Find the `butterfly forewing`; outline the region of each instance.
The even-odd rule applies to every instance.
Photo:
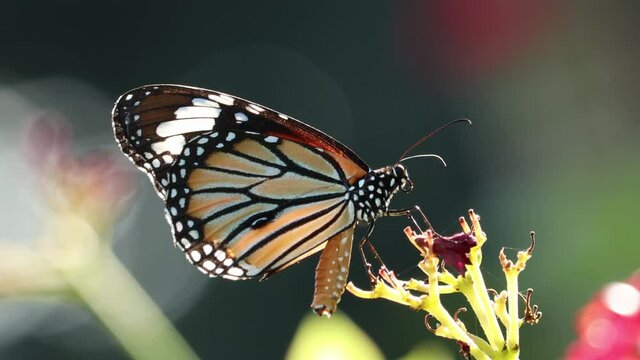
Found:
[[[113,125],[116,138],[123,152],[143,171],[149,175],[158,194],[164,199],[166,196],[167,172],[180,156],[185,144],[205,133],[215,130],[242,130],[291,140],[305,147],[312,147],[323,150],[331,155],[350,182],[362,176],[369,168],[358,156],[349,149],[324,133],[290,117],[249,101],[211,90],[175,85],[149,85],[129,91],[119,98],[113,111]]]
[[[114,133],[122,150],[141,170],[148,174],[158,193],[165,200],[167,219],[171,226],[176,244],[186,253],[188,259],[204,273],[236,279],[270,275],[322,249],[328,239],[352,236],[356,218],[353,204],[346,199],[347,188],[366,174],[369,169],[363,161],[347,148],[316,129],[262,106],[218,92],[188,87],[164,85],[151,85],[127,92],[117,101],[113,114]]]

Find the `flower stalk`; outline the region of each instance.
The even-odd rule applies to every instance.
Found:
[[[188,344],[114,253],[111,246],[112,233],[117,220],[128,206],[135,187],[128,168],[122,168],[109,153],[92,152],[82,157],[75,156],[70,150],[70,136],[67,129],[58,122],[46,117],[33,125],[27,136],[27,143],[38,179],[43,179],[39,186],[46,211],[46,225],[39,231],[42,235],[31,244],[18,244],[0,240],[0,299],[48,297],[76,303],[89,311],[110,331],[126,353],[133,359],[197,359],[198,357]]]
[[[518,292],[518,276],[524,269],[533,252],[535,237],[531,234],[531,245],[527,250],[519,252],[515,263],[507,259],[502,250],[499,259],[505,274],[507,290],[500,293],[487,289],[480,267],[482,260],[482,246],[488,239],[482,230],[478,216],[471,209],[469,213],[471,227],[463,217],[458,220],[463,232],[447,237],[436,234],[431,230],[417,233],[409,227],[405,228],[405,233],[411,242],[420,252],[423,258],[417,266],[427,275],[425,279],[410,279],[405,281],[396,278],[394,272],[382,267],[374,287],[369,291],[360,289],[352,283],[348,284],[347,289],[356,296],[369,299],[382,298],[402,304],[416,310],[426,311],[425,326],[438,336],[456,340],[461,346],[461,352],[467,357],[478,359],[519,359],[520,350],[519,339],[519,330],[523,323],[536,323],[542,314],[534,307],[530,306],[531,289],[525,297]],[[484,338],[469,332],[458,316],[466,308],[458,309],[453,315],[442,305],[441,296],[460,292],[465,296],[483,330]],[[520,296],[525,300],[525,317],[520,317],[518,306]],[[433,318],[439,323],[433,328],[428,321]],[[447,269],[452,266],[458,273],[457,277]],[[506,331],[502,332],[501,323]],[[493,299],[489,296],[493,293]]]

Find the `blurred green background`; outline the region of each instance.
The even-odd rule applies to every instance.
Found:
[[[219,90],[261,103],[318,127],[349,146],[374,168],[392,163],[423,134],[451,120],[464,116],[473,120],[473,127],[455,126],[420,147],[418,151],[441,154],[449,163],[444,169],[436,161],[416,160],[408,164],[416,187],[412,194],[396,196],[394,207],[420,204],[437,230],[444,234],[458,231],[456,218],[475,208],[489,237],[484,262],[489,287],[505,288],[496,255],[504,245],[510,255],[528,246],[528,230],[536,230],[539,246],[520,279],[521,288],[534,287],[534,301],[544,313],[540,325],[522,329],[522,359],[559,359],[574,336],[573,322],[576,311],[606,282],[625,279],[638,267],[640,246],[635,229],[640,194],[640,146],[637,116],[640,52],[638,16],[640,5],[637,1],[485,1],[481,4],[456,1],[249,2],[245,1],[182,3],[162,0],[153,2],[4,2],[0,27],[0,185],[2,241],[28,245],[44,220],[34,182],[24,163],[22,133],[32,119],[44,111],[66,119],[74,127],[76,152],[98,146],[117,151],[111,132],[110,111],[117,96],[131,88],[150,83],[179,83]],[[173,246],[160,202],[142,173],[136,173],[136,196],[115,230],[114,250],[201,358],[283,358],[302,318],[310,313],[315,257],[267,281],[232,282],[202,277]],[[0,299],[0,359],[67,358],[119,359],[127,357],[110,335],[83,308],[47,299]],[[453,355],[457,347],[425,331],[422,315],[385,301],[364,301],[345,293],[338,312],[348,315],[377,345],[386,358],[399,358],[424,341],[447,346]],[[381,219],[372,239],[388,265],[406,277],[419,274],[414,265],[420,260],[403,235],[405,219]],[[366,285],[360,260],[354,256],[351,280]]]

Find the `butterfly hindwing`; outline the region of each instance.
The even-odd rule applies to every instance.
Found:
[[[345,176],[330,157],[321,151],[303,146],[292,141],[250,132],[228,130],[204,134],[186,145],[181,156],[168,173],[169,182],[166,203],[168,216],[177,245],[185,251],[188,259],[202,271],[213,276],[218,275],[234,279],[267,276],[322,249],[326,240],[352,226],[355,222],[354,206],[344,200],[347,187]]]

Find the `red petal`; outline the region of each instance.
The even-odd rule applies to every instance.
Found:
[[[445,262],[445,264],[454,267],[460,274],[464,275],[466,270],[466,265],[471,264],[469,257],[470,249],[476,245],[477,241],[472,234],[464,233],[458,233],[451,236],[444,236],[438,235],[434,236],[433,252]]]

